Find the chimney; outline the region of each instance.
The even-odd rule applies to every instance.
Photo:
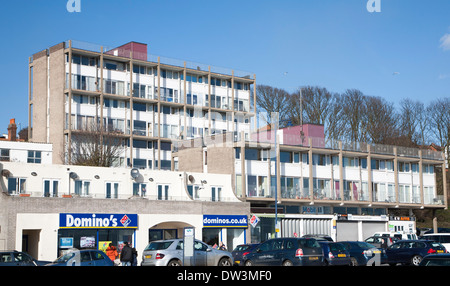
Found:
[[[13,118],[14,119],[10,119],[10,123],[8,127],[8,140],[11,141],[16,141],[17,139],[17,135],[16,137],[17,131],[17,127],[15,123],[15,119]]]

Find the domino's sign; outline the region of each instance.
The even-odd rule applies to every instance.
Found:
[[[85,213],[60,213],[60,228],[138,228],[138,219],[137,214],[107,214]]]

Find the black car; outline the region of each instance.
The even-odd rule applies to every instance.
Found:
[[[50,263],[50,261],[39,261],[35,259],[28,254],[24,252],[14,250],[12,251],[1,251],[0,254],[0,266],[42,266],[48,263]]]
[[[375,265],[383,264],[386,262],[386,258],[384,250],[378,248],[366,242],[358,241],[340,241],[346,248],[349,252],[351,257],[351,265],[356,266]]]
[[[271,239],[257,246],[255,250],[244,257],[244,266],[298,266],[308,265],[315,266],[319,266],[323,265],[323,253],[322,248],[318,242],[318,241],[312,238],[278,238],[274,239]]]
[[[429,255],[425,256],[419,265],[420,266],[450,266],[450,254],[446,253],[447,254],[437,254]]]
[[[388,263],[393,266],[398,263],[405,264],[409,264],[417,266],[422,262],[422,258],[430,254],[435,254],[446,253],[445,247],[441,244],[437,242],[424,240],[403,240],[395,243],[386,249],[387,259],[388,257]]]
[[[236,247],[232,252],[231,251],[235,265],[241,265],[241,261],[242,263],[244,260],[244,256],[248,254],[254,250],[260,244],[243,244],[236,246]]]
[[[333,242],[333,240],[329,235],[317,234],[307,234],[302,236],[304,238],[313,238],[319,241],[328,241]]]

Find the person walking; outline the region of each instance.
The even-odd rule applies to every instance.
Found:
[[[116,260],[118,256],[117,248],[111,243],[109,243],[109,245],[107,249],[106,250],[106,254],[115,264],[113,265],[116,265]]]
[[[122,264],[122,266],[131,266],[132,259],[133,257],[132,250],[128,243],[129,242],[124,242],[124,246],[122,249],[120,256],[120,260]]]
[[[137,266],[138,263],[137,260],[138,253],[135,247],[133,247],[132,250],[132,259],[131,266]]]

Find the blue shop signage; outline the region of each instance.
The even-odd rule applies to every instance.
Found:
[[[248,226],[248,219],[246,215],[203,215],[203,227],[216,228],[247,228]]]
[[[86,213],[60,213],[60,220],[59,224],[60,228],[91,228],[95,229],[102,228],[138,228],[138,218],[137,214],[108,214]]]

